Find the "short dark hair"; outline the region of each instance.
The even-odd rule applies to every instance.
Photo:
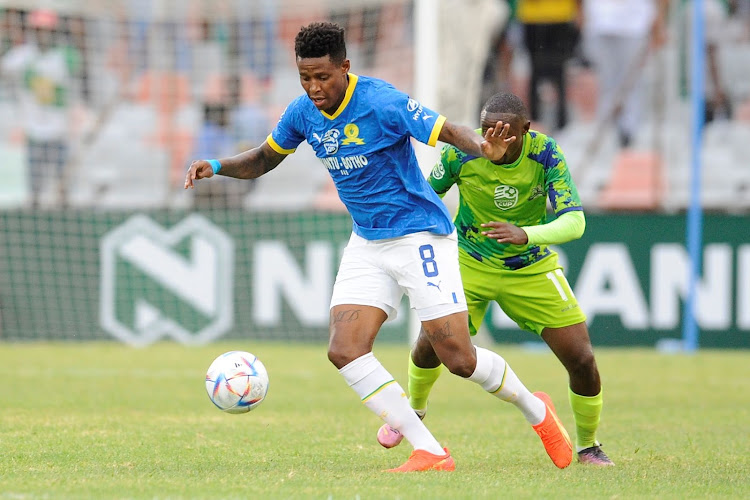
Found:
[[[490,97],[484,105],[483,110],[489,113],[511,114],[519,117],[525,120],[528,120],[529,114],[525,105],[519,97],[511,93],[497,93]]]
[[[295,38],[295,55],[299,58],[313,58],[329,56],[334,63],[342,63],[346,58],[345,31],[342,27],[334,23],[328,22],[315,22],[301,28]]]

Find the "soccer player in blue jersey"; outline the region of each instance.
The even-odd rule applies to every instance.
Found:
[[[529,392],[500,355],[472,344],[468,327],[467,307],[460,276],[456,230],[444,205],[421,173],[410,141],[412,137],[431,146],[442,140],[474,156],[500,160],[513,140],[505,123],[497,122],[482,137],[469,128],[457,126],[382,80],[351,74],[342,28],[332,23],[314,23],[302,28],[295,38],[296,64],[305,94],[292,101],[263,145],[229,158],[193,161],[186,175],[185,188],[192,188],[197,179],[210,178],[215,174],[244,179],[257,178],[278,166],[305,139],[331,175],[340,197],[353,219],[353,231],[342,257],[331,300],[328,357],[360,399],[372,411],[412,444],[414,451],[404,464],[390,471],[455,470],[455,463],[447,449],[442,447],[410,406],[403,390],[372,353],[373,342],[384,321],[395,318],[403,293],[407,294],[422,323],[423,330],[437,357],[452,373],[472,381],[499,398],[517,405],[542,439],[545,449],[558,467],[566,467],[572,460],[572,445],[546,394]]]
[[[440,160],[432,170],[429,181],[438,194],[445,194],[454,184],[458,185],[460,201],[454,222],[458,229],[460,267],[469,311],[470,332],[474,336],[483,320],[490,302],[496,302],[523,329],[541,336],[569,373],[569,399],[576,423],[576,444],[579,462],[602,466],[613,465],[596,439],[602,405],[601,382],[583,313],[564,275],[556,254],[547,245],[564,243],[581,237],[585,227],[583,208],[562,151],[552,138],[530,129],[529,113],[520,99],[513,94],[502,93],[492,96],[486,103],[481,114],[482,133],[501,121],[510,125],[510,136],[518,138],[510,144],[502,158],[494,161],[463,152],[452,146],[443,147]],[[409,385],[410,403],[419,415],[424,416],[429,393],[440,373],[441,363],[425,333],[421,332],[409,359]],[[393,447],[400,442],[401,436],[385,426],[379,431],[378,439],[384,447]],[[547,221],[546,207],[548,198],[556,216],[552,222]]]

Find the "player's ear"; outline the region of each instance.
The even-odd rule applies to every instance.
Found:
[[[524,125],[522,134],[526,135],[525,134],[530,130],[531,123],[530,121],[526,121]]]
[[[350,69],[350,61],[349,59],[345,59],[342,63],[341,68],[344,74],[348,73]]]

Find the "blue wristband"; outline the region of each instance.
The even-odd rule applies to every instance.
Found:
[[[208,162],[212,167],[213,173],[216,174],[220,171],[221,167],[221,163],[216,159],[209,159]]]

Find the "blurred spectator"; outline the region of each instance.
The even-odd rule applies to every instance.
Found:
[[[27,149],[32,204],[38,207],[42,190],[50,180],[55,181],[63,202],[65,195],[62,176],[68,155],[71,105],[76,96],[77,77],[80,66],[80,53],[58,38],[62,28],[58,14],[52,10],[38,9],[28,14],[29,38],[24,43],[9,50],[0,60],[0,73],[15,78],[20,92],[18,101],[20,105],[19,116],[24,130]]]
[[[229,121],[230,130],[235,142],[235,146],[238,151],[244,151],[259,146],[265,141],[272,126],[265,109],[261,104],[261,97],[264,90],[254,78],[234,76],[229,78],[228,85],[229,97],[234,104],[230,112]]]
[[[133,66],[133,70],[136,76],[151,71],[168,71],[186,74],[190,71],[192,63],[191,47],[188,38],[186,24],[180,17],[160,15],[160,10],[167,7],[161,2],[156,2],[152,0],[129,0],[121,4],[125,7],[119,15],[124,16],[128,25],[128,56]],[[120,2],[115,2],[113,9],[120,8]]]
[[[750,36],[750,0],[728,0],[728,5],[730,14],[742,20],[745,26],[745,35],[746,37]]]
[[[721,62],[719,55],[720,47],[728,18],[727,6],[723,0],[703,0],[705,48],[706,48],[704,89],[705,109],[704,119],[706,123],[719,119],[730,119],[732,115],[732,105],[725,84],[722,79]],[[693,2],[686,2],[683,6],[686,11],[685,19],[686,23],[685,30],[689,47],[692,48],[692,38]]]
[[[135,74],[139,75],[147,71],[149,67],[149,48],[148,43],[151,20],[153,16],[151,0],[130,0],[124,3],[125,9],[124,17],[128,26],[128,57],[133,65],[132,69]]]
[[[89,70],[89,59],[90,49],[88,45],[89,37],[87,20],[82,16],[69,15],[61,18],[62,27],[64,28],[64,38],[71,47],[76,51],[80,58],[76,73],[80,91],[80,97],[86,102],[91,102],[93,90],[93,84]]]
[[[340,7],[334,10],[329,13],[329,19],[333,22],[338,24],[346,29],[347,37],[347,43],[351,43],[353,46],[355,41],[360,45],[362,50],[360,63],[363,68],[373,68],[375,64],[375,58],[382,11],[382,5],[364,5],[361,10],[348,7],[344,8]]]
[[[502,92],[514,93],[512,82],[512,65],[515,47],[519,45],[522,29],[517,20],[516,12],[518,0],[496,0],[507,5],[509,10],[508,21],[501,26],[492,37],[490,44],[490,48],[483,74],[483,82],[479,107],[477,115],[481,112],[481,107],[492,95]]]
[[[253,3],[253,9],[247,9],[244,2],[237,2],[236,6],[237,10],[234,15],[234,20],[228,23],[229,53],[237,58],[233,70],[251,70],[265,88],[270,85],[273,69],[276,38],[276,34],[279,22],[279,8],[274,0],[260,0]]]
[[[25,18],[25,12],[19,9],[7,8],[0,8],[0,55],[13,47],[24,43],[24,36],[23,27],[26,23]]]
[[[230,106],[228,102],[207,102],[202,105],[203,111],[203,119],[202,124],[196,136],[193,153],[195,158],[211,158],[231,156],[237,153],[235,142],[230,130],[229,122]]]
[[[564,128],[568,121],[566,89],[565,64],[572,56],[580,37],[580,22],[581,0],[518,0],[517,16],[524,29],[524,41],[530,58],[531,70],[528,101],[532,120],[537,121],[541,120],[540,84],[544,81],[551,81],[557,92],[555,121],[554,128],[559,129]]]
[[[192,89],[194,94],[199,95],[205,90],[207,79],[214,75],[222,73],[228,69],[227,45],[228,33],[228,28],[224,22],[212,22],[204,18],[192,19],[188,24],[188,37],[191,48],[192,61],[191,74]]]
[[[489,41],[507,23],[510,9],[506,3],[495,0],[438,0],[438,53],[441,57],[441,68],[438,81],[438,101],[435,106],[451,121],[469,126],[475,126],[477,109],[481,106],[480,100],[485,66],[491,48]]]
[[[599,92],[598,112],[600,121],[605,124],[615,119],[620,147],[630,147],[641,117],[642,73],[650,49],[659,47],[664,43],[666,35],[666,15],[670,0],[585,0],[583,22],[588,54],[593,63],[598,78]]]
[[[232,156],[240,152],[260,145],[267,136],[270,124],[262,108],[252,100],[248,100],[243,89],[242,77],[232,76],[221,81],[220,88],[210,91],[203,104],[203,122],[195,138],[191,159],[206,159]],[[196,192],[194,200],[196,208],[240,208],[254,182],[235,182],[231,179],[219,176],[215,186]]]

